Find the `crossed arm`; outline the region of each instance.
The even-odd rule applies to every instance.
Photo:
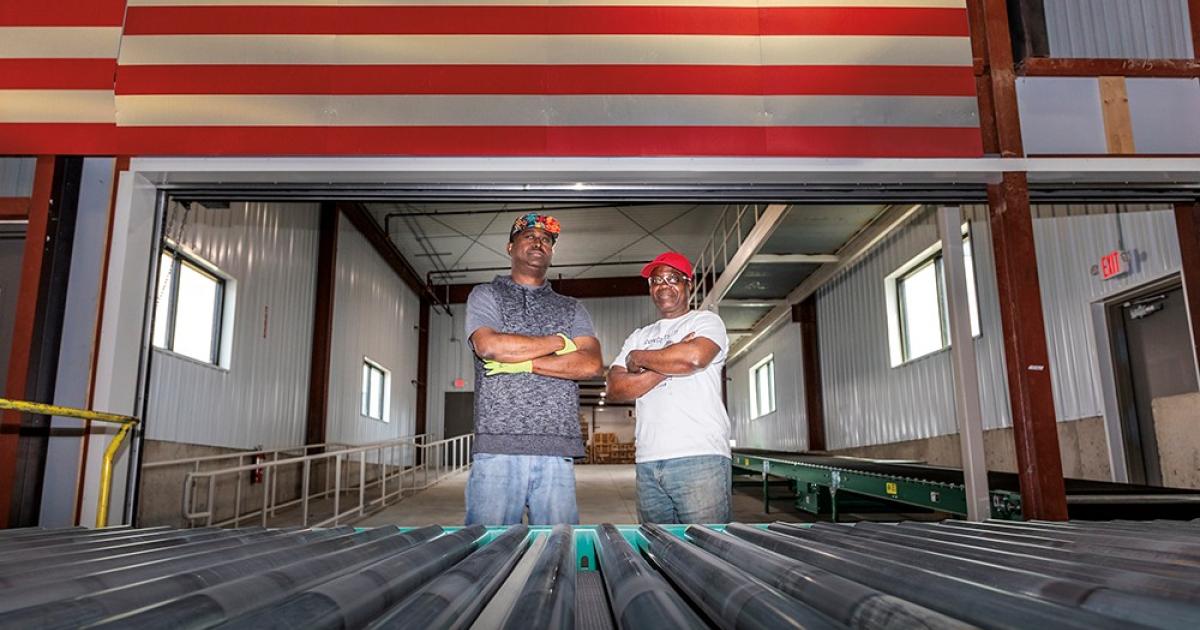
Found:
[[[578,349],[574,352],[561,355],[554,354],[564,348],[564,339],[558,335],[542,336],[528,336],[510,333],[501,333],[484,326],[475,331],[470,338],[476,354],[482,359],[510,363],[532,361],[532,370],[535,374],[572,380],[585,380],[599,377],[604,373],[599,341],[594,337],[579,337],[572,340]]]
[[[625,367],[614,365],[609,371],[606,382],[609,399],[614,402],[622,402],[634,400],[644,395],[669,377],[690,375],[706,368],[720,351],[716,343],[706,338],[690,334],[682,340],[658,350],[634,350],[627,355]]]

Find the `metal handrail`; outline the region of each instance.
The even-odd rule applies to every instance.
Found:
[[[468,469],[474,433],[425,444],[423,434],[332,451],[205,471],[190,471],[185,476],[182,499],[182,517],[194,526],[200,520],[207,526],[240,525],[242,521],[259,517],[263,526],[281,509],[299,504],[301,508],[301,525],[309,527],[311,499],[332,497],[334,515],[310,526],[338,525],[350,515],[365,516],[368,507],[382,509],[392,499],[401,500],[406,491],[415,492],[432,486],[449,476]],[[256,470],[263,471],[263,502],[261,508],[242,515],[240,478],[242,473]],[[237,475],[233,516],[216,522],[216,490],[218,477]],[[276,489],[280,468],[296,466],[302,474],[300,497],[283,503],[278,502]],[[311,486],[313,464],[322,461],[327,464],[325,484],[321,491],[313,492]],[[343,469],[354,462],[356,454],[359,471],[358,485],[343,486]],[[343,491],[356,489],[359,496],[358,505],[344,511],[340,508]],[[367,482],[367,454],[375,454],[379,473],[373,481]],[[203,478],[207,493],[204,511],[195,507],[196,491]],[[414,457],[413,465],[407,468],[403,465],[406,448],[412,448]],[[366,490],[376,486],[380,488],[379,497],[367,501]],[[388,484],[395,479],[396,489],[389,493]],[[330,489],[329,476],[332,472],[334,479]],[[411,485],[405,483],[405,477],[411,478]],[[388,467],[397,469],[389,474]],[[418,485],[418,473],[423,481]],[[395,457],[399,448],[400,458]]]
[[[734,236],[733,251],[738,251],[746,235],[743,231],[743,219],[748,213],[752,213],[751,220],[744,226],[751,229],[760,216],[760,204],[732,204],[727,206],[716,223],[708,239],[695,258],[695,281],[689,299],[692,307],[699,307],[707,293],[708,288],[706,278],[710,273],[716,278],[721,270],[728,264],[730,257],[730,238]]]
[[[106,527],[111,493],[113,463],[119,450],[130,430],[140,422],[135,417],[48,404],[0,398],[0,410],[10,410],[51,416],[66,417],[119,424],[121,428],[106,449],[102,460],[100,484],[96,518],[96,528]]]

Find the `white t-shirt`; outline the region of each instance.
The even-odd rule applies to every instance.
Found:
[[[724,324],[718,315],[706,310],[694,310],[675,319],[662,319],[635,331],[628,337],[613,364],[625,368],[626,357],[634,350],[655,350],[680,341],[690,333],[709,339],[719,347],[719,352],[705,369],[688,376],[670,377],[636,400],[636,459],[638,463],[701,455],[717,455],[730,456],[730,422],[721,397],[722,373],[728,349],[728,338]]]

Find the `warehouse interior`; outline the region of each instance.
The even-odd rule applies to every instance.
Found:
[[[529,2],[18,0],[0,18],[0,628],[258,628],[1200,628],[1200,61],[1200,3],[1196,0],[787,0],[779,2]],[[726,333],[721,398],[729,423],[729,522],[653,523],[639,516],[637,403],[614,400],[602,377],[579,382],[578,421],[585,456],[572,459],[578,523],[470,525],[465,499],[475,462],[480,361],[466,338],[466,301],[474,288],[511,272],[510,225],[529,211],[554,216],[562,228],[547,278],[554,292],[578,299],[591,318],[607,370],[632,332],[661,318],[641,268],[664,251],[682,252],[694,265],[689,307],[718,314]]]

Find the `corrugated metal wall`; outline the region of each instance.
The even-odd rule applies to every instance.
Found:
[[[855,267],[821,289],[818,295],[818,324],[828,448],[834,449],[923,438],[955,432],[950,356],[944,350],[895,367],[891,367],[884,278],[938,241],[935,208],[920,212],[912,221],[897,231]],[[990,232],[978,208],[964,208],[964,217],[970,220],[980,311],[981,336],[975,340],[985,429],[1008,425],[1007,395],[1002,358],[1002,343]]]
[[[1186,0],[1044,0],[1045,11],[1051,56],[1081,58],[1193,58],[1193,51]]]
[[[31,195],[36,164],[36,158],[0,158],[0,197],[27,197]]]
[[[933,208],[920,213],[853,268],[818,292],[818,313],[828,448],[835,449],[926,438],[956,432],[953,411],[952,378],[948,352],[940,352],[891,368],[888,346],[885,277],[938,240]],[[1034,226],[1057,415],[1060,421],[1103,416],[1103,401],[1090,304],[1178,271],[1180,263],[1172,210],[1166,206],[1036,206]],[[991,240],[984,207],[964,207],[964,217],[970,218],[982,333],[975,341],[985,429],[1011,426]],[[730,411],[739,445],[780,444],[805,424],[803,409],[748,423],[747,368],[773,348],[798,348],[798,339],[778,338],[778,332],[755,347],[747,357],[731,367]],[[1119,248],[1135,255],[1130,274],[1105,282],[1091,272],[1102,255]],[[788,403],[780,384],[799,377],[801,367],[780,363],[777,349],[776,376],[780,410]]]
[[[474,391],[473,354],[464,339],[465,305],[452,305],[452,317],[435,308],[431,318],[430,359],[427,417],[427,430],[432,434],[441,435],[444,415],[445,393],[451,391]],[[582,300],[592,318],[601,346],[605,364],[610,364],[620,350],[626,337],[636,329],[658,319],[658,313],[649,297],[628,297],[592,299]],[[452,382],[461,376],[467,382],[462,389],[455,389]]]
[[[158,350],[152,363],[150,396],[146,420],[147,438],[237,448],[286,446],[303,443],[310,361],[318,231],[316,204],[236,203],[228,210],[195,207],[183,225],[181,209],[175,208],[167,221],[168,235],[233,278],[237,284],[231,360],[228,371]]]
[[[1060,419],[1076,419],[1103,415],[1103,403],[1096,347],[1090,312],[1090,304],[1180,270],[1180,256],[1172,209],[1168,206],[1045,205],[1036,207],[1034,227],[1057,414]],[[1129,274],[1106,281],[1091,273],[1101,256],[1116,249],[1123,249],[1136,256]]]
[[[807,420],[804,402],[804,382],[800,348],[801,338],[799,325],[789,323],[761,341],[747,354],[727,366],[728,390],[728,410],[732,426],[732,435],[738,447],[801,451],[807,449]],[[767,355],[774,353],[776,386],[776,412],[750,420],[750,393],[749,370]]]
[[[343,216],[339,224],[337,271],[331,360],[327,440],[357,445],[414,434],[416,393],[419,299],[379,256],[368,242]],[[365,356],[391,372],[390,423],[361,416],[362,368]]]

